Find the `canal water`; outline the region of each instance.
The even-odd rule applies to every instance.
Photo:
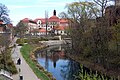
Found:
[[[39,64],[44,67],[44,70],[45,68],[48,72],[52,73],[52,74],[56,79],[57,80],[76,80],[76,77],[79,73],[80,72],[83,70],[87,72],[88,73],[91,71],[87,68],[85,67],[84,66],[82,70],[80,67],[80,63],[77,62],[73,60],[66,56],[66,54],[71,54],[69,55],[76,54],[70,50],[72,50],[70,46],[68,45],[54,45],[56,46],[51,46],[44,49],[40,50],[36,52],[36,56]],[[109,68],[109,72],[112,67],[108,64],[107,65],[107,61],[105,64],[101,62],[106,62],[104,61],[103,61],[103,57],[100,61],[100,58],[96,59],[96,58],[94,59],[98,61],[95,63],[99,63],[97,62],[104,64],[105,68],[107,68],[107,72]],[[96,75],[95,71],[92,71],[94,75],[95,73]],[[106,78],[109,80],[109,77]],[[75,56],[78,57],[80,56]]]
[[[80,70],[80,64],[77,62],[76,62],[73,60],[67,57],[66,57],[65,53],[66,55],[66,50],[64,50],[70,48],[67,46],[57,45],[59,46],[51,46],[45,49],[41,50],[37,52],[37,59],[40,65],[44,67],[48,72],[51,72],[56,79],[57,80],[75,80],[75,75],[77,75]]]

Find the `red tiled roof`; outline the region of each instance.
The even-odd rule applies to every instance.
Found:
[[[50,19],[60,19],[56,16],[54,15],[49,18]]]
[[[3,24],[3,22],[0,22],[0,24]]]
[[[46,32],[46,29],[42,28],[38,30],[40,31],[38,32]]]
[[[13,28],[13,24],[9,23],[11,24],[7,24],[7,26],[11,28],[12,26]]]
[[[30,23],[38,24],[34,21],[32,20],[29,20],[29,24]]]
[[[54,21],[59,22],[59,18],[56,16],[55,15],[51,16],[48,20],[49,22]]]
[[[60,19],[60,23],[68,23],[68,20],[66,19]]]
[[[37,24],[35,21],[28,18],[25,18],[20,21],[28,23],[33,23]]]
[[[3,20],[0,20],[0,24],[3,24]]]
[[[24,22],[28,22],[27,23],[29,22],[29,18],[25,18],[21,20]]]
[[[64,30],[66,29],[62,26],[58,26],[54,28],[57,30]]]
[[[33,21],[38,22],[36,21],[41,20],[42,23],[46,23],[45,18],[38,18]]]

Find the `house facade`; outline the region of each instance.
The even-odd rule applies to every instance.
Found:
[[[26,22],[28,22],[28,33],[32,32],[31,33],[33,36],[34,34],[35,31],[37,35],[47,35],[45,34],[49,35],[53,34],[58,35],[66,35],[66,29],[67,29],[69,25],[68,24],[68,20],[66,19],[61,18],[63,19],[61,19],[56,16],[56,10],[53,11],[53,16],[52,16],[48,18],[36,18],[35,20],[31,20],[31,21],[27,18],[26,18],[21,21]]]
[[[4,20],[0,20],[0,33],[1,35],[6,34],[10,35],[9,36],[9,40],[12,41],[13,36],[12,35],[12,30],[13,26],[10,22],[10,24],[6,24],[2,21]]]

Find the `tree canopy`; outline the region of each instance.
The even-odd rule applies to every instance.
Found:
[[[26,23],[22,21],[21,21],[17,24],[17,28],[16,33],[20,35],[22,37],[26,32],[28,27],[28,23]]]
[[[62,17],[77,20],[75,21],[79,21],[84,18],[87,19],[85,18],[89,19],[93,19],[94,17],[94,20],[96,16],[97,18],[97,12],[99,11],[97,7],[94,3],[90,2],[74,2],[70,4],[67,4],[65,8],[67,8],[67,12],[66,13],[64,12],[60,13],[60,17]]]
[[[4,5],[0,3],[0,19],[4,21],[6,24],[9,24],[11,21],[9,17],[9,13],[8,15],[9,11],[8,8]]]

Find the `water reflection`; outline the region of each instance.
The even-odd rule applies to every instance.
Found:
[[[37,53],[37,57],[39,64],[43,66],[46,70],[52,73],[54,77],[58,80],[75,80],[75,77],[73,75],[77,74],[79,72],[80,66],[79,66],[80,64],[68,58],[67,58],[65,54],[66,54],[66,50],[64,49],[68,48],[68,46],[64,46],[58,45],[60,46],[52,46],[43,50],[39,51],[39,53]]]

